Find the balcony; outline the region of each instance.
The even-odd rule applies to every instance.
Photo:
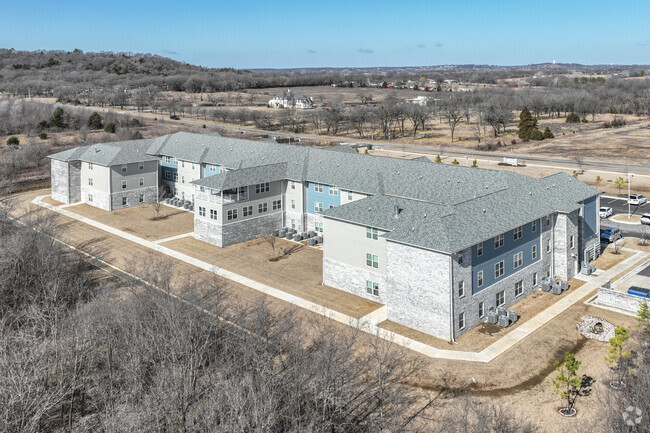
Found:
[[[213,192],[207,189],[203,191],[198,190],[196,194],[196,199],[222,205],[248,201],[248,187],[243,187],[236,190],[230,190],[222,192]]]

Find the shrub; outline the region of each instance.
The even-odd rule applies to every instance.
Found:
[[[88,127],[92,130],[98,130],[103,128],[104,126],[100,114],[96,112],[94,112],[89,116],[88,121]]]
[[[554,138],[554,134],[552,132],[549,127],[545,127],[544,131],[543,132],[543,138],[545,139],[550,138]]]
[[[533,130],[529,130],[529,133],[528,138],[531,140],[543,140],[544,138],[544,136],[542,132],[537,129],[531,129]]]
[[[459,161],[456,159],[455,158],[452,162],[453,165],[459,165]]]
[[[476,159],[474,159],[471,167],[476,168],[478,167],[478,164]]]
[[[441,157],[439,156],[441,155],[437,155],[435,159],[436,164],[437,163],[441,163],[442,161]]]
[[[115,133],[116,131],[116,127],[114,123],[112,122],[109,123],[108,122],[104,128],[104,131],[108,133]]]
[[[566,118],[566,123],[580,123],[580,118],[578,114],[574,112],[572,112],[568,114]]]
[[[42,140],[44,140],[48,138],[47,134],[48,133],[42,132],[37,136]]]
[[[516,143],[516,139],[512,139],[511,142],[512,145],[516,145],[517,141]]]
[[[206,127],[205,123],[204,125],[203,123],[202,128],[205,129]]]
[[[10,146],[18,146],[20,142],[17,136],[12,136],[7,139],[6,144]]]

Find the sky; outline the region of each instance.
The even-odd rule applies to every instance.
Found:
[[[512,0],[346,1],[303,1],[142,0],[101,2],[69,0],[0,0],[0,14],[3,24],[0,28],[0,47],[21,50],[48,49],[145,53],[157,54],[193,64],[212,67],[257,68],[423,66],[431,65],[462,64],[519,65],[548,62],[594,64],[650,64],[650,1],[552,0],[538,1]]]

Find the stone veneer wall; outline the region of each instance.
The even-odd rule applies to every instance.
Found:
[[[295,219],[296,225],[295,229],[299,232],[314,230],[313,226],[310,228],[306,228],[302,226],[303,214],[292,209],[290,210],[284,210],[284,226],[291,227],[291,219]]]
[[[333,287],[376,302],[386,304],[387,300],[387,293],[388,289],[385,276],[379,273],[342,263],[331,259],[323,258],[323,284]],[[379,284],[379,296],[375,296],[367,293],[367,280]]]
[[[52,199],[67,204],[71,203],[70,199],[69,180],[69,167],[67,162],[51,159],[51,191]]]
[[[147,204],[154,203],[157,201],[157,187],[153,186],[144,188],[111,194],[111,210],[115,210]],[[128,204],[125,206],[122,205],[122,198],[126,196],[128,199]],[[144,200],[141,204],[139,200],[139,194],[144,194]]]
[[[389,320],[393,321],[443,339],[450,339],[451,327],[450,268],[448,255],[393,242],[386,241],[387,255],[387,282],[386,294]]]
[[[194,238],[222,247],[225,247],[271,234],[273,229],[282,227],[282,212],[275,212],[264,216],[221,225],[203,217],[197,217],[195,213],[194,224]]]
[[[636,314],[640,308],[643,301],[645,299],[650,303],[650,300],[638,296],[616,291],[617,290],[602,288],[602,287],[598,289],[598,295],[595,301],[596,304],[617,308]]]
[[[90,205],[104,210],[111,211],[111,198],[109,193],[91,187],[85,186],[81,188],[81,201]],[[93,198],[92,202],[88,202],[88,194],[92,194]]]
[[[568,214],[558,214],[555,222],[554,233],[554,247],[555,275],[563,280],[567,280],[571,278],[575,275],[576,263],[579,259],[579,240],[578,229],[579,211],[577,210]],[[574,236],[574,248],[570,250],[569,240],[572,235]]]
[[[70,203],[75,203],[81,201],[81,161],[73,161],[69,163],[69,173]]]
[[[197,217],[195,212],[194,223],[194,237],[199,240],[221,247],[222,245],[222,232],[221,225],[208,219],[201,217]]]
[[[322,224],[324,220],[322,215],[318,214],[310,214],[308,213],[306,217],[306,227],[302,230],[307,231],[314,231],[315,229],[315,223],[317,222]]]

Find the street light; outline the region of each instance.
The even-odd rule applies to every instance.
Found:
[[[631,207],[630,203],[631,187],[631,178],[635,176],[633,175],[635,174],[627,172],[629,173],[627,174],[628,180],[628,219],[631,218]]]

